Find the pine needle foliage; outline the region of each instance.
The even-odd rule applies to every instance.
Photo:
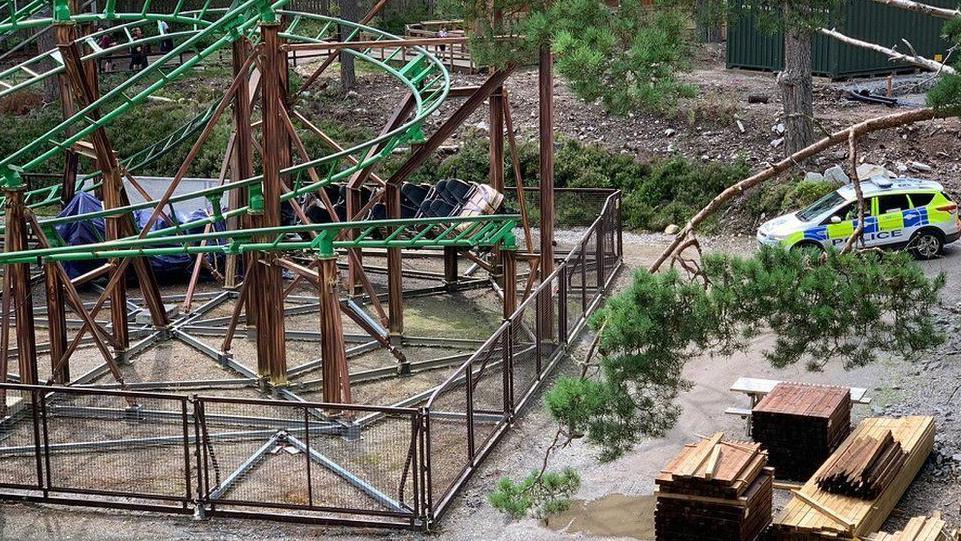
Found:
[[[524,2],[517,0],[463,0],[465,15],[469,28],[471,54],[478,64],[499,67],[532,62],[540,46],[549,46],[555,57],[555,70],[567,79],[573,92],[581,99],[591,102],[598,101],[614,114],[626,114],[632,110],[669,111],[675,108],[679,99],[696,95],[696,87],[679,81],[676,74],[689,69],[693,38],[691,29],[692,9],[688,2],[682,5],[680,0],[658,0],[653,7],[638,0],[622,0],[614,8],[601,0],[555,0],[551,2]]]
[[[572,467],[558,472],[533,470],[523,481],[516,483],[508,478],[502,478],[498,483],[497,487],[487,498],[492,506],[513,518],[518,519],[530,514],[536,518],[542,518],[565,511],[570,507],[571,498],[580,485],[580,476]]]
[[[909,359],[942,343],[945,338],[934,323],[933,308],[938,304],[945,276],[928,278],[917,264],[904,252],[821,253],[765,247],[749,258],[717,253],[703,257],[699,263],[688,263],[684,274],[675,269],[655,274],[637,270],[629,287],[610,299],[591,321],[599,336],[600,362],[582,366],[582,377],[561,377],[545,395],[545,407],[560,427],[545,456],[543,472],[551,452],[580,437],[599,448],[601,462],[618,458],[643,438],[660,435],[674,426],[681,411],[674,399],[689,386],[682,374],[687,361],[697,355],[730,353],[761,332],[772,332],[777,340],[765,356],[777,368],[805,361],[810,370],[820,370],[829,362],[840,362],[846,369],[871,363],[881,354],[899,354]],[[535,472],[519,483],[503,478],[488,499],[492,505],[515,519],[530,514],[540,517],[565,509],[579,482],[575,472],[569,470],[548,475]]]
[[[928,278],[906,253],[809,253],[766,248],[747,258],[723,254],[707,255],[693,278],[674,270],[653,275],[639,270],[628,288],[611,299],[592,321],[600,333],[601,361],[585,378],[561,378],[545,397],[547,409],[569,437],[582,437],[599,447],[602,462],[619,457],[643,437],[659,435],[674,425],[680,412],[674,400],[687,385],[681,373],[687,360],[703,352],[726,354],[743,345],[746,340],[768,330],[776,336],[775,344],[764,356],[777,368],[804,361],[808,369],[820,370],[829,362],[840,362],[846,369],[870,363],[882,353],[894,353],[910,358],[941,343],[945,339],[935,325],[932,313],[945,278]]]
[[[927,93],[927,101],[930,106],[948,111],[952,115],[961,115],[961,75],[955,74],[943,74],[937,84]],[[961,48],[961,18],[957,18],[946,23],[943,30],[943,34],[954,46],[954,55],[948,55],[948,61],[954,56],[953,66],[961,73],[961,60],[956,57]]]

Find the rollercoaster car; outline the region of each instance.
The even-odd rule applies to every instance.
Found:
[[[400,190],[401,196],[401,219],[469,216],[476,216],[497,213],[503,202],[503,195],[487,185],[455,179],[443,179],[433,185],[425,184],[403,183]],[[347,219],[347,202],[348,192],[346,186],[341,184],[325,188],[325,192],[333,206],[338,220],[343,221]],[[330,223],[334,220],[326,206],[318,197],[312,197],[305,207],[305,214],[312,223]],[[387,220],[387,206],[381,202],[373,205],[363,220]],[[369,188],[364,187],[360,188],[360,204],[366,206],[374,194]]]
[[[956,241],[961,235],[961,221],[958,214],[958,206],[938,182],[907,178],[891,179],[876,177],[861,183],[866,209],[863,237],[866,246],[909,250],[918,259],[938,258],[946,244]],[[792,249],[807,247],[821,249],[843,245],[858,225],[858,204],[853,186],[848,185],[826,195],[805,209],[780,216],[763,224],[758,230],[757,239],[760,244],[779,246]]]

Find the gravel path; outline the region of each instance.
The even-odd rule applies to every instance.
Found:
[[[949,521],[957,525],[961,470],[961,391],[957,390],[961,379],[959,321],[957,313],[961,311],[961,246],[949,247],[945,258],[923,264],[927,272],[947,274],[940,319],[950,338],[937,352],[912,360],[884,359],[873,365],[848,371],[830,365],[823,373],[806,373],[802,367],[774,369],[759,355],[771,338],[762,336],[741,351],[726,357],[705,356],[692,360],[685,370],[694,387],[679,397],[684,411],[677,426],[662,438],[647,440],[617,461],[602,466],[596,462],[596,450],[578,441],[557,453],[552,463],[554,467],[573,466],[581,472],[583,481],[575,509],[547,526],[535,520],[507,521],[486,503],[486,496],[502,476],[521,477],[538,465],[555,427],[539,405],[535,404],[498,446],[432,534],[351,530],[266,522],[217,519],[196,522],[190,518],[81,509],[32,504],[0,504],[0,539],[66,539],[89,540],[165,539],[256,540],[287,539],[441,539],[462,540],[649,539],[650,495],[653,489],[653,477],[682,444],[702,435],[720,430],[733,435],[744,435],[743,421],[722,414],[727,406],[744,406],[745,399],[726,390],[738,375],[854,385],[870,388],[874,404],[855,407],[854,416],[924,414],[936,416],[939,429],[935,451],[887,526],[900,528],[910,515],[940,511]],[[628,270],[619,277],[620,287],[629,279],[630,271],[650,261],[667,239],[662,235],[625,235]],[[750,238],[706,239],[704,248],[742,253],[754,249]],[[776,499],[776,505],[785,503],[783,494]]]

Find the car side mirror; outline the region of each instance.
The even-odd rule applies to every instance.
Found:
[[[836,215],[832,216],[831,215],[830,222],[832,224],[838,224],[842,222],[842,221],[840,217]]]

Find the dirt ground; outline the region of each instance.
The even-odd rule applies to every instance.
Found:
[[[678,75],[683,80],[699,88],[698,97],[680,102],[675,112],[661,113],[637,112],[624,117],[607,114],[599,103],[586,103],[575,96],[559,76],[555,83],[555,124],[558,134],[634,156],[640,160],[677,155],[708,161],[728,161],[743,157],[753,168],[782,158],[784,149],[778,129],[783,116],[774,73],[725,69],[723,47],[706,46],[698,50],[692,71]],[[859,160],[883,165],[896,172],[913,161],[931,166],[931,171],[906,170],[904,174],[940,180],[952,189],[961,187],[960,170],[955,151],[961,141],[961,121],[952,118],[874,134],[861,139]],[[903,105],[893,108],[849,100],[844,96],[847,90],[867,89],[884,92],[886,79],[864,79],[836,82],[821,78],[815,80],[816,135],[834,131],[863,120],[924,104],[924,93],[931,79],[912,75],[895,77],[894,90]],[[381,126],[389,117],[402,90],[390,77],[368,74],[360,77],[357,90],[344,98],[336,89],[336,81],[321,102],[325,104],[324,112],[349,125]],[[505,85],[519,140],[537,137],[537,69],[524,69],[514,72]],[[472,130],[487,130],[487,108],[480,108],[446,144],[455,145]],[[846,158],[846,147],[820,154],[809,168],[820,172]],[[427,123],[428,132],[446,119],[461,100],[449,99]],[[481,84],[485,75],[452,74],[452,86]],[[309,66],[300,67],[301,72],[309,74]]]
[[[237,540],[298,539],[446,539],[456,540],[651,539],[651,497],[654,476],[683,443],[719,430],[738,437],[744,434],[744,422],[722,413],[727,406],[746,406],[746,397],[735,395],[727,389],[739,375],[867,387],[873,399],[871,406],[855,406],[855,419],[876,414],[900,415],[917,413],[935,415],[939,427],[935,451],[890,520],[889,526],[900,526],[910,516],[939,510],[954,525],[960,521],[958,505],[961,498],[961,428],[957,422],[961,411],[959,352],[961,345],[957,312],[961,306],[961,246],[949,246],[945,258],[923,264],[927,272],[948,274],[939,318],[950,339],[937,351],[914,360],[886,358],[873,365],[848,371],[832,365],[820,373],[808,373],[800,366],[777,370],[760,356],[770,337],[761,337],[744,350],[725,357],[702,356],[689,363],[685,373],[694,386],[679,398],[684,410],[677,426],[664,437],[647,440],[611,464],[597,464],[596,450],[578,441],[557,453],[553,467],[573,466],[582,473],[582,485],[572,509],[545,524],[532,519],[510,522],[488,505],[485,497],[502,476],[521,477],[538,464],[553,432],[553,425],[537,403],[516,424],[458,498],[432,534],[380,531],[363,532],[324,527],[222,519],[196,521],[191,518],[80,509],[32,504],[0,504],[0,539],[74,539],[83,540],[186,539]],[[667,238],[659,235],[625,235],[626,269],[619,278],[619,287],[628,280],[632,269],[639,268],[654,257]],[[744,252],[754,248],[750,238],[708,240],[706,249]],[[785,494],[776,495],[776,506],[785,504]]]

